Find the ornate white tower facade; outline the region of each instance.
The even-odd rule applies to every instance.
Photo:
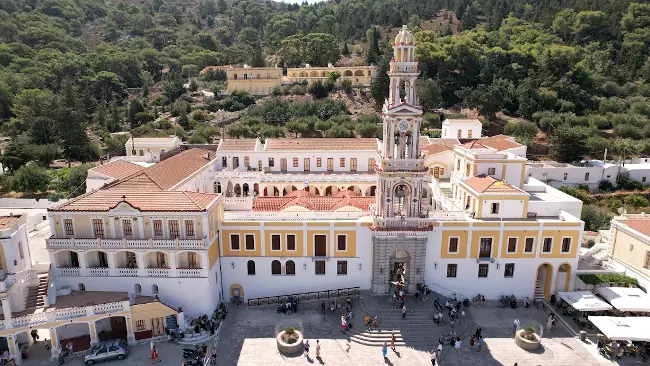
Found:
[[[413,34],[404,26],[397,36],[393,45],[394,53],[388,74],[390,78],[389,98],[385,101],[382,112],[383,128],[383,142],[379,167],[377,203],[376,207],[377,227],[388,227],[395,226],[416,228],[419,223],[411,221],[407,224],[405,218],[421,218],[422,185],[427,171],[420,153],[419,142],[422,111],[417,105],[415,85],[419,73],[418,64],[415,60],[415,43]],[[401,220],[393,220],[389,218],[398,218]]]
[[[389,98],[385,101],[382,112],[383,128],[383,141],[380,159],[377,169],[378,173],[377,198],[374,212],[373,239],[373,268],[372,289],[374,293],[388,293],[396,290],[396,284],[403,285],[407,292],[415,292],[416,284],[424,281],[426,251],[431,222],[422,211],[423,189],[423,184],[428,173],[420,153],[420,131],[422,111],[418,105],[415,86],[416,80],[419,74],[418,64],[415,60],[415,40],[413,35],[404,25],[393,43],[394,54],[388,74],[390,81]]]

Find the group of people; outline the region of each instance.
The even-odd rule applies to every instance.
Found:
[[[465,310],[461,309],[462,305],[461,301],[460,301],[455,298],[451,301],[447,299],[443,308],[447,310],[449,319],[449,325],[453,328],[460,319],[466,316]],[[442,305],[440,303],[438,297],[434,301],[434,311],[433,320],[436,324],[441,325],[445,324],[444,320],[443,309]]]
[[[65,346],[66,347],[60,347],[58,351],[58,364],[61,365],[65,363],[65,358],[72,355],[73,353],[73,346],[72,342],[68,342]]]
[[[310,348],[309,340],[305,340],[303,343],[305,357],[309,360],[309,356]],[[316,354],[316,358],[320,360],[321,354],[320,356],[321,350],[321,346],[319,340],[316,340],[316,349],[315,347]]]

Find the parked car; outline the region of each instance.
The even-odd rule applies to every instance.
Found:
[[[98,362],[114,359],[122,360],[126,357],[129,351],[129,345],[123,340],[107,340],[99,343],[90,349],[89,354],[85,356],[84,361],[88,365],[92,365]]]

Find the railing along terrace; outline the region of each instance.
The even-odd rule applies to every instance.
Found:
[[[47,239],[47,248],[100,248],[113,249],[120,248],[143,249],[151,248],[170,249],[206,249],[206,238],[200,239],[118,239],[96,238],[57,238],[51,237]]]
[[[353,287],[351,288],[347,288],[332,290],[328,290],[304,293],[300,293],[285,295],[265,297],[249,299],[247,304],[250,306],[260,306],[267,305],[284,304],[288,302],[289,296],[292,296],[300,302],[315,300],[320,300],[334,298],[353,296],[358,296],[360,293],[360,287]]]

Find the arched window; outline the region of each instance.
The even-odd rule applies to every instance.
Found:
[[[85,285],[83,283],[79,283],[78,285],[79,291],[85,291]]]
[[[291,260],[288,260],[285,265],[285,271],[287,275],[295,275],[295,262]]]
[[[153,284],[155,285],[152,285],[152,294],[158,294],[159,290],[157,285]]]
[[[135,284],[134,287],[134,293],[136,294],[140,294],[141,292],[141,285],[137,284]]]
[[[248,275],[255,275],[255,263],[253,260],[249,260],[247,263],[247,271]]]
[[[272,273],[273,275],[277,275],[281,274],[281,265],[280,261],[276,260],[275,260],[273,261],[272,262]]]

